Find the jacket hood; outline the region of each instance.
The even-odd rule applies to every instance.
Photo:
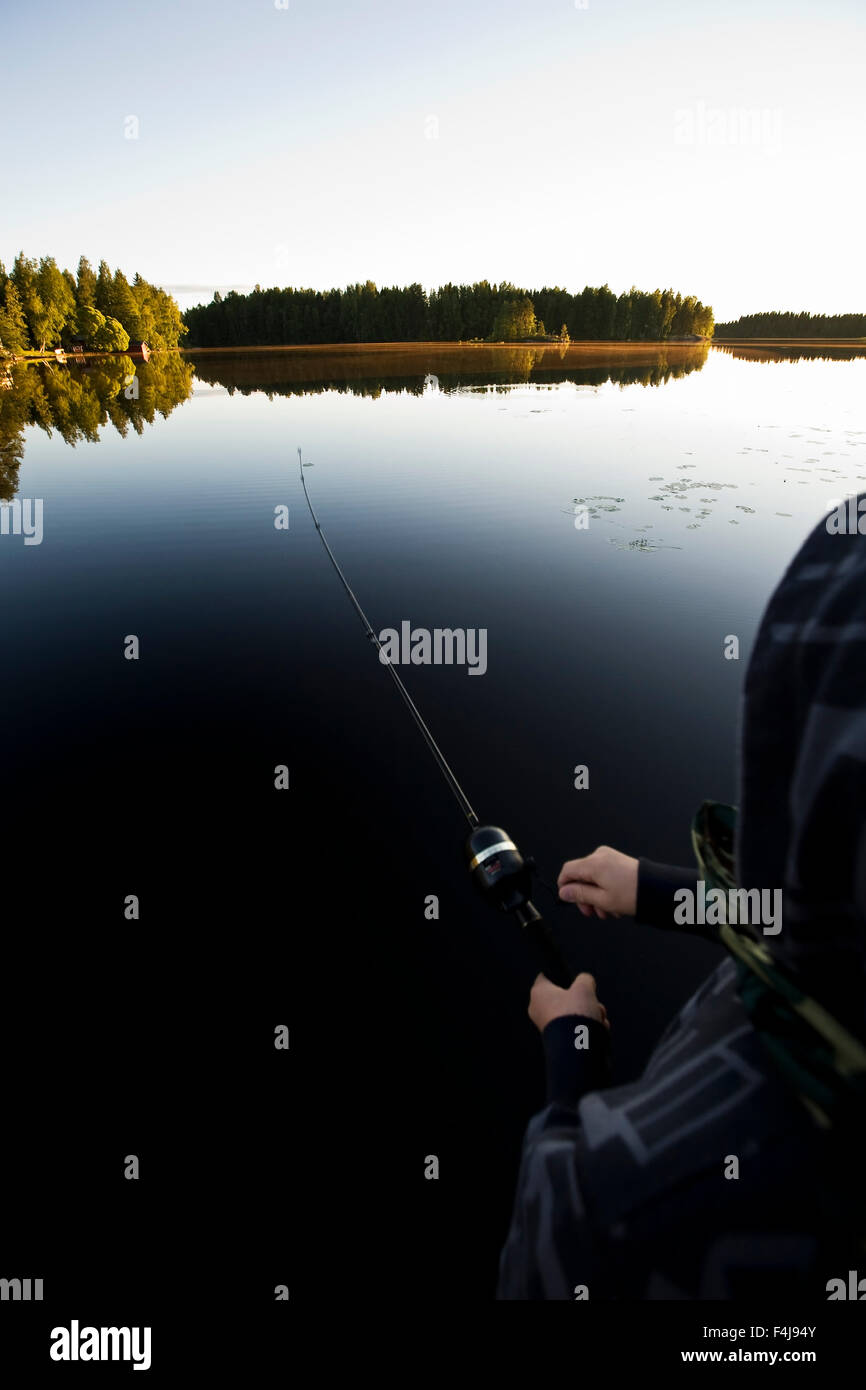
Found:
[[[860,1036],[866,1035],[866,533],[832,530],[834,513],[816,526],[784,574],[764,613],[747,673],[741,713],[740,805],[736,851],[737,877],[741,888],[782,889],[782,931],[764,939],[774,957],[796,975],[800,985]],[[866,529],[866,494],[849,502],[849,514]]]

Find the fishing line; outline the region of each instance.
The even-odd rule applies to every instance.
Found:
[[[309,496],[303,469],[302,451],[298,448],[300,478],[310,514],[329,559],[363,626],[367,636],[379,653],[381,663],[388,670],[471,829],[465,848],[468,869],[481,892],[500,909],[510,914],[534,941],[541,955],[544,971],[553,982],[568,987],[575,976],[549,924],[543,920],[530,898],[532,874],[537,872],[534,860],[523,857],[511,837],[500,826],[480,825],[479,820],[431,732],[390,660],[386,655],[377,635],[346,578],[326,538]],[[544,884],[558,898],[556,891]]]
[[[382,664],[386,666],[411,714],[421,732],[470,826],[474,828],[478,825],[479,819],[404,684],[385,653],[380,641],[343,573],[325,536],[310,499],[303,472],[302,451],[298,448],[301,481],[308,507],[322,543],[341,582],[365,628],[368,637],[378,650]]]

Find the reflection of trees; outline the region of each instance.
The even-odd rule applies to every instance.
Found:
[[[124,438],[130,427],[138,434],[159,415],[166,417],[175,407],[190,396],[193,376],[192,364],[175,354],[154,354],[149,362],[134,363],[127,355],[88,359],[87,365],[26,364],[11,368],[12,388],[0,390],[0,499],[11,500],[18,488],[18,471],[24,452],[24,432],[27,426],[38,426],[50,434],[56,430],[67,444],[98,441],[100,430],[110,423]]]
[[[850,360],[856,357],[866,356],[866,343],[859,345],[830,345],[812,344],[804,346],[771,346],[763,345],[755,346],[723,344],[714,344],[715,350],[725,353],[739,359],[761,362],[791,362],[809,359]]]
[[[197,377],[203,382],[246,394],[260,391],[272,396],[300,395],[331,390],[375,397],[383,391],[422,394],[430,377],[435,377],[439,389],[446,392],[480,389],[497,390],[520,384],[551,385],[565,383],[598,386],[608,382],[655,386],[703,367],[708,354],[708,344],[595,344],[537,346],[419,347],[309,348],[228,352],[188,351]]]

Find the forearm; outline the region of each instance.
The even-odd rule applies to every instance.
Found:
[[[542,1032],[547,1074],[547,1106],[532,1118],[524,1139],[511,1223],[501,1257],[497,1298],[501,1300],[571,1299],[588,1296],[582,1290],[599,1290],[600,1250],[577,1182],[577,1157],[583,1141],[577,1107],[582,1095],[610,1083],[610,1053],[608,1029],[596,1019],[576,1014],[554,1018]]]
[[[609,1029],[596,1019],[578,1014],[555,1017],[544,1029],[542,1036],[545,1059],[548,1104],[558,1104],[576,1108],[579,1101],[586,1092],[600,1089],[609,1084],[611,1075]]]
[[[719,943],[718,929],[714,925],[685,923],[676,920],[675,915],[678,905],[674,894],[683,889],[687,889],[697,897],[700,875],[695,867],[672,866],[641,858],[639,862],[637,898],[635,917],[638,922],[665,930],[677,931]]]

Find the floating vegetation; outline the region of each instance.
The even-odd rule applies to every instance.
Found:
[[[607,540],[619,550],[628,550],[648,553],[660,550],[682,550],[680,546],[666,544],[662,542],[644,537],[639,537],[626,541],[622,541],[610,536]]]
[[[625,499],[621,497],[615,497],[603,495],[597,495],[584,498],[572,498],[574,506],[583,506],[587,508],[590,518],[598,518],[602,512],[612,513],[618,512]]]

